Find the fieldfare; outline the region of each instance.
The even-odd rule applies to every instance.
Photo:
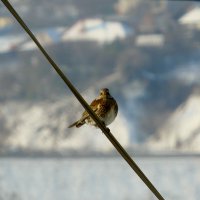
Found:
[[[117,115],[118,111],[118,107],[117,103],[114,98],[110,95],[109,90],[106,88],[102,89],[101,88],[99,96],[94,100],[92,102],[90,105],[90,106],[92,109],[104,124],[106,126],[112,123]],[[69,128],[76,126],[78,128],[85,124],[85,123],[97,127],[96,123],[93,120],[87,112],[88,111],[84,111],[81,118],[77,121],[70,125]]]

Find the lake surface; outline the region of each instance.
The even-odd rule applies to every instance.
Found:
[[[66,158],[62,159],[52,158],[33,159],[29,158],[0,158],[0,200],[151,200],[156,199],[150,191],[138,177],[130,168],[124,160],[118,156],[114,158]],[[135,158],[136,162],[165,198],[167,200],[196,200],[200,199],[200,158],[185,157],[179,158],[174,157],[172,158]]]

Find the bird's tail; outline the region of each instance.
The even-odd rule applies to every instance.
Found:
[[[78,128],[82,126],[84,123],[85,125],[85,121],[81,121],[79,120],[77,121],[67,127],[70,128],[71,128],[75,126]]]

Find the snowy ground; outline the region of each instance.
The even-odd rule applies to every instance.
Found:
[[[107,199],[112,200],[152,200],[156,199],[146,187],[143,183],[121,158],[102,158],[98,159],[94,158],[69,159],[19,159],[5,158],[0,160],[0,200],[36,200],[40,199],[45,200],[53,200],[57,199],[62,200],[103,200]],[[153,183],[167,200],[195,200],[199,199],[200,193],[199,187],[200,183],[200,158],[185,158],[137,158],[136,161]]]

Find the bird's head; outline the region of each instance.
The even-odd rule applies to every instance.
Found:
[[[100,96],[102,97],[106,97],[106,98],[110,97],[109,89],[105,88],[104,88],[100,90]]]

